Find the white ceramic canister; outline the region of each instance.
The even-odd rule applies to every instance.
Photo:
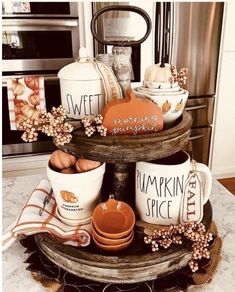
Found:
[[[69,64],[64,67],[58,72],[58,77],[60,78],[60,82],[61,98],[62,104],[66,109],[68,118],[78,119],[82,119],[86,116],[92,118],[98,113],[100,113],[105,103],[105,93],[104,88],[101,77],[96,68],[93,60],[87,56],[87,52],[85,48],[80,48],[79,53],[79,60],[73,63]]]

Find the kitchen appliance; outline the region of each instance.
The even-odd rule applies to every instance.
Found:
[[[165,63],[175,64],[178,68],[187,67],[189,70],[187,86],[185,87],[189,92],[189,97],[186,108],[191,113],[193,118],[193,122],[190,139],[187,150],[191,152],[194,159],[205,164],[209,163],[210,144],[214,105],[216,96],[216,87],[217,69],[219,56],[224,4],[223,2],[157,2],[151,3],[129,2],[125,2],[125,5],[129,4],[138,6],[144,9],[149,15],[153,25],[152,32],[148,40],[139,48],[139,54],[132,54],[132,64],[140,64],[140,66],[133,66],[134,76],[140,76],[140,80],[136,79],[134,81],[140,81],[144,79],[144,73],[146,68],[153,63],[160,63],[163,59]],[[95,54],[106,52],[110,52],[110,47],[98,45],[94,39]],[[97,3],[93,3],[93,13],[105,6],[113,5],[113,2],[106,2],[101,4]],[[107,29],[99,25],[97,28],[101,34]],[[121,17],[116,14],[112,18]]]
[[[2,17],[13,18],[15,17],[20,18],[29,18],[36,17],[41,18],[45,17],[56,18],[77,18],[77,14],[78,6],[77,2],[47,2],[31,1],[33,2],[25,1],[16,1],[8,0],[2,2]]]
[[[21,139],[22,131],[11,130],[9,115],[10,109],[8,104],[7,79],[38,76],[44,78],[44,83],[46,107],[47,111],[51,110],[52,106],[59,106],[61,103],[59,80],[57,76],[58,71],[65,65],[75,61],[77,57],[79,48],[78,4],[73,2],[37,2],[5,1],[2,4],[2,12],[3,16],[2,25],[2,116],[2,150],[3,158],[22,155],[31,155],[52,152],[55,148],[52,138],[40,133],[37,142],[26,143]]]
[[[2,42],[3,48],[2,55],[3,59],[2,66],[3,72],[7,72],[41,70],[58,70],[65,65],[72,62],[76,59],[78,54],[79,42],[78,19],[11,19],[3,19],[2,24]]]

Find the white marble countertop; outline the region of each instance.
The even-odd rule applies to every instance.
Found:
[[[214,276],[212,282],[200,287],[190,287],[188,291],[194,291],[219,292],[217,291],[229,292],[234,291],[235,283],[235,250],[234,246],[235,238],[235,197],[214,179],[212,193],[210,199],[213,209],[213,219],[216,223],[221,237],[223,238],[222,255],[222,259]],[[26,270],[26,264],[23,263],[27,256],[24,252],[24,248],[16,241],[9,249],[4,252],[2,256],[3,264],[3,274],[2,279],[4,292],[26,292],[37,292],[48,291],[47,289],[42,287],[40,283],[36,282],[31,276],[30,272]],[[3,204],[3,230],[5,230],[15,219],[28,196],[41,179],[46,179],[46,175],[33,175],[29,176],[12,178],[6,178],[2,180],[3,188],[3,196],[2,200]]]

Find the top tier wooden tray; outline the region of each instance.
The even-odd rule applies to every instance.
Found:
[[[98,135],[95,135],[91,137],[86,136],[83,130],[78,130],[73,132],[73,138],[71,142],[62,146],[57,146],[62,150],[76,156],[83,156],[88,159],[111,163],[130,163],[140,161],[149,161],[168,156],[175,153],[184,147],[187,143],[189,138],[192,121],[191,117],[185,110],[177,125],[169,129],[152,134],[147,134],[132,136],[127,135],[111,136],[102,137]]]

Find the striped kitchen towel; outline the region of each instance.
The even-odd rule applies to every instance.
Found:
[[[50,194],[51,188],[50,182],[46,180],[42,180],[39,184],[33,191],[30,195],[16,220],[8,229],[2,236],[2,244],[3,250],[7,249],[19,236],[24,235],[26,236],[38,233],[47,232],[54,236],[58,238],[65,244],[76,246],[86,246],[90,244],[90,224],[83,225],[79,225],[75,227],[68,226],[59,220],[55,213],[56,207],[56,203],[53,194],[49,202],[48,202],[42,210],[44,200]]]
[[[17,130],[17,124],[25,119],[23,118],[28,118],[33,119],[37,117],[40,111],[46,110],[45,92],[44,85],[44,78],[36,76],[30,76],[26,77],[21,77],[9,78],[7,82],[7,88],[8,102],[9,114],[10,126],[11,130]]]

